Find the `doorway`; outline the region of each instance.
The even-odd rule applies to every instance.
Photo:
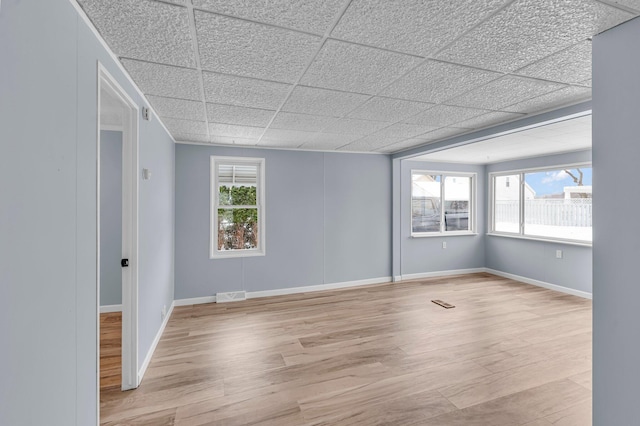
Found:
[[[98,313],[97,352],[99,392],[104,387],[119,386],[122,391],[137,388],[139,384],[138,369],[138,317],[137,313],[138,279],[138,107],[102,65],[98,62],[97,191],[97,307]]]

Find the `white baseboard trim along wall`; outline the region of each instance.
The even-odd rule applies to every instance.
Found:
[[[165,316],[160,328],[159,329],[145,358],[143,362],[138,371],[138,381],[140,384],[142,380],[151,360],[157,346],[162,336],[166,326],[173,311],[175,304],[175,302],[171,304],[171,305]]]
[[[100,306],[100,313],[123,312],[122,311],[122,304],[117,304],[119,305],[108,305]]]
[[[443,271],[438,271],[422,273],[406,274],[400,276],[400,281],[414,280],[416,279],[431,278],[448,276],[459,275],[471,274],[476,273],[487,272],[486,268],[470,268],[468,269],[451,270]]]
[[[589,299],[592,299],[592,294],[590,293],[574,289],[533,279],[488,268],[484,268],[484,271],[488,273],[517,281],[561,292],[568,294],[577,296]]]

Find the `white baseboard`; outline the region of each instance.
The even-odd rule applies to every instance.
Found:
[[[201,304],[212,303],[216,303],[216,296],[205,296],[203,297],[190,298],[182,299],[178,299],[173,302],[174,306],[183,306]]]
[[[174,309],[175,303],[174,301],[170,306],[170,307],[156,335],[146,356],[138,372],[138,383],[141,383],[145,373],[148,367],[156,348]]]
[[[391,281],[391,277],[389,276],[376,278],[343,282],[324,284],[309,286],[278,289],[262,291],[248,292],[246,294],[247,299],[284,295],[313,292],[320,291],[338,289],[353,287],[383,283],[387,283]]]
[[[488,268],[483,268],[485,272],[489,273],[506,278],[541,287],[572,295],[573,295],[589,299],[592,299],[592,294],[587,292],[582,291],[566,287],[537,280],[521,276],[492,269]]]
[[[403,281],[416,279],[431,278],[449,276],[470,274],[483,272],[487,272],[486,268],[471,268],[467,269],[450,270],[442,271],[438,271],[422,273],[404,274],[400,276],[400,280]]]
[[[108,305],[100,306],[100,313],[101,313],[122,312],[123,308],[121,303],[117,305]]]

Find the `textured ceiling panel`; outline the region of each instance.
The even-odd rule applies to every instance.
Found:
[[[198,8],[226,15],[236,16],[247,19],[319,34],[324,34],[341,9],[344,2],[343,0],[271,0],[267,1],[245,0],[193,0],[193,5]]]
[[[126,69],[145,95],[153,95],[194,100],[201,100],[201,92],[200,87],[199,74],[196,70],[156,64],[124,59],[122,61]]]
[[[636,12],[640,12],[640,0],[611,0],[611,3],[618,5],[624,6],[635,10]]]
[[[326,133],[357,135],[364,135],[372,133],[389,125],[389,123],[385,122],[366,120],[347,118],[342,118],[331,124],[331,126],[324,129]]]
[[[291,86],[285,84],[273,82],[219,74],[203,72],[203,76],[205,95],[207,102],[231,105],[270,109],[277,109],[285,99]]]
[[[460,122],[454,124],[456,127],[463,128],[473,129],[484,128],[501,123],[508,121],[514,120],[520,118],[524,116],[524,114],[511,113],[507,112],[491,112]]]
[[[429,141],[436,141],[445,139],[450,138],[457,135],[469,132],[471,130],[467,129],[453,128],[446,127],[421,135],[420,138]]]
[[[337,150],[344,151],[360,151],[358,152],[374,151],[382,147],[402,141],[404,138],[385,135],[380,135],[376,134],[369,135],[341,147]]]
[[[315,132],[320,130],[328,126],[332,126],[337,120],[336,118],[332,117],[284,112],[280,112],[275,118],[270,127],[270,129],[277,129],[300,130]]]
[[[386,96],[427,102],[440,103],[490,81],[499,78],[502,74],[451,64],[428,60],[422,65],[405,76],[396,81],[379,94]]]
[[[356,135],[333,134],[323,133],[317,133],[312,141],[306,143],[300,147],[301,149],[320,150],[333,150],[360,138],[362,136]]]
[[[408,138],[412,138],[434,130],[436,129],[436,127],[402,123],[397,123],[392,125],[374,133],[375,136],[382,137],[392,137],[404,139]]]
[[[405,120],[405,122],[409,123],[440,127],[445,126],[477,116],[486,113],[486,110],[445,105],[436,105],[436,106],[411,117]]]
[[[242,138],[249,139],[257,139],[261,136],[265,128],[234,125],[227,124],[213,123],[209,123],[209,131],[210,135],[215,136],[221,136]]]
[[[419,63],[420,59],[415,57],[333,40],[328,40],[323,47],[303,77],[301,83],[306,85],[333,89],[372,94],[376,93]]]
[[[427,142],[426,140],[419,138],[414,138],[412,139],[407,139],[403,141],[390,145],[385,146],[378,149],[377,152],[388,153],[392,153],[426,144]]]
[[[459,39],[439,54],[438,58],[453,62],[506,72],[511,72],[585,39],[605,29],[631,18],[631,14],[591,0],[518,0]]]
[[[379,97],[374,97],[354,111],[349,114],[349,117],[390,122],[394,122],[399,121],[416,114],[421,111],[432,106],[432,104],[410,101]]]
[[[588,79],[581,82],[580,81],[580,85],[591,87],[592,85],[592,79],[590,78]]]
[[[205,121],[205,111],[203,103],[199,101],[195,101],[154,96],[146,96],[155,110],[160,116],[164,117],[196,120],[201,121]]]
[[[370,97],[366,95],[342,92],[301,86],[297,86],[282,109],[284,111],[341,117],[361,104]]]
[[[259,145],[263,145],[263,143],[270,145],[280,142],[284,142],[288,147],[301,145],[308,142],[312,142],[315,138],[316,133],[295,130],[275,129],[268,129],[265,133],[260,142]]]
[[[176,142],[190,142],[207,143],[209,142],[209,138],[205,135],[195,134],[188,134],[174,133],[173,136]]]
[[[547,82],[521,77],[508,75],[470,92],[448,101],[450,104],[469,107],[498,110],[506,106],[539,96],[564,87],[564,85],[557,83]]]
[[[556,91],[519,103],[505,107],[504,110],[509,111],[525,113],[532,113],[550,109],[555,109],[567,105],[587,100],[591,98],[591,89],[584,87],[576,87],[572,86]]]
[[[203,12],[196,11],[195,15],[199,50],[202,68],[207,70],[230,74],[287,82],[295,82],[317,49],[321,38],[296,32]]]
[[[517,73],[526,76],[568,83],[577,83],[591,78],[591,55],[592,53],[590,41],[585,41],[547,57],[537,62],[517,71]]]
[[[172,134],[194,134],[207,135],[207,127],[205,122],[198,121],[177,119],[171,118],[163,118],[162,120]]]
[[[195,57],[193,52],[188,13],[186,8],[163,3],[146,0],[79,0],[79,2],[103,37],[118,56],[188,67],[195,67]]]
[[[264,127],[268,124],[276,111],[270,110],[260,109],[208,103],[207,106],[207,116],[209,121],[218,123],[242,125],[260,127]]]
[[[222,136],[213,135],[215,136],[211,136],[210,141],[211,143],[220,144],[228,144],[241,145],[252,146],[257,145],[258,139],[250,139],[234,137]]]
[[[354,0],[332,33],[332,37],[409,53],[424,55],[430,55],[485,18],[509,0],[467,0],[445,1],[403,0]]]

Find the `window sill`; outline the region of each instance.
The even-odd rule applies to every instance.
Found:
[[[219,259],[236,258],[253,257],[264,256],[267,254],[263,251],[257,251],[249,250],[245,251],[237,250],[239,251],[228,250],[230,251],[217,252],[213,254],[210,254],[210,259],[215,260]]]
[[[516,234],[507,234],[491,232],[486,234],[488,236],[514,239],[534,241],[577,246],[586,247],[592,248],[592,242],[583,242],[575,240],[569,240],[548,238],[542,237],[528,236]]]
[[[476,236],[479,234],[475,232],[444,232],[446,233],[438,232],[432,233],[412,233],[409,238],[424,238],[443,237],[468,236]]]

